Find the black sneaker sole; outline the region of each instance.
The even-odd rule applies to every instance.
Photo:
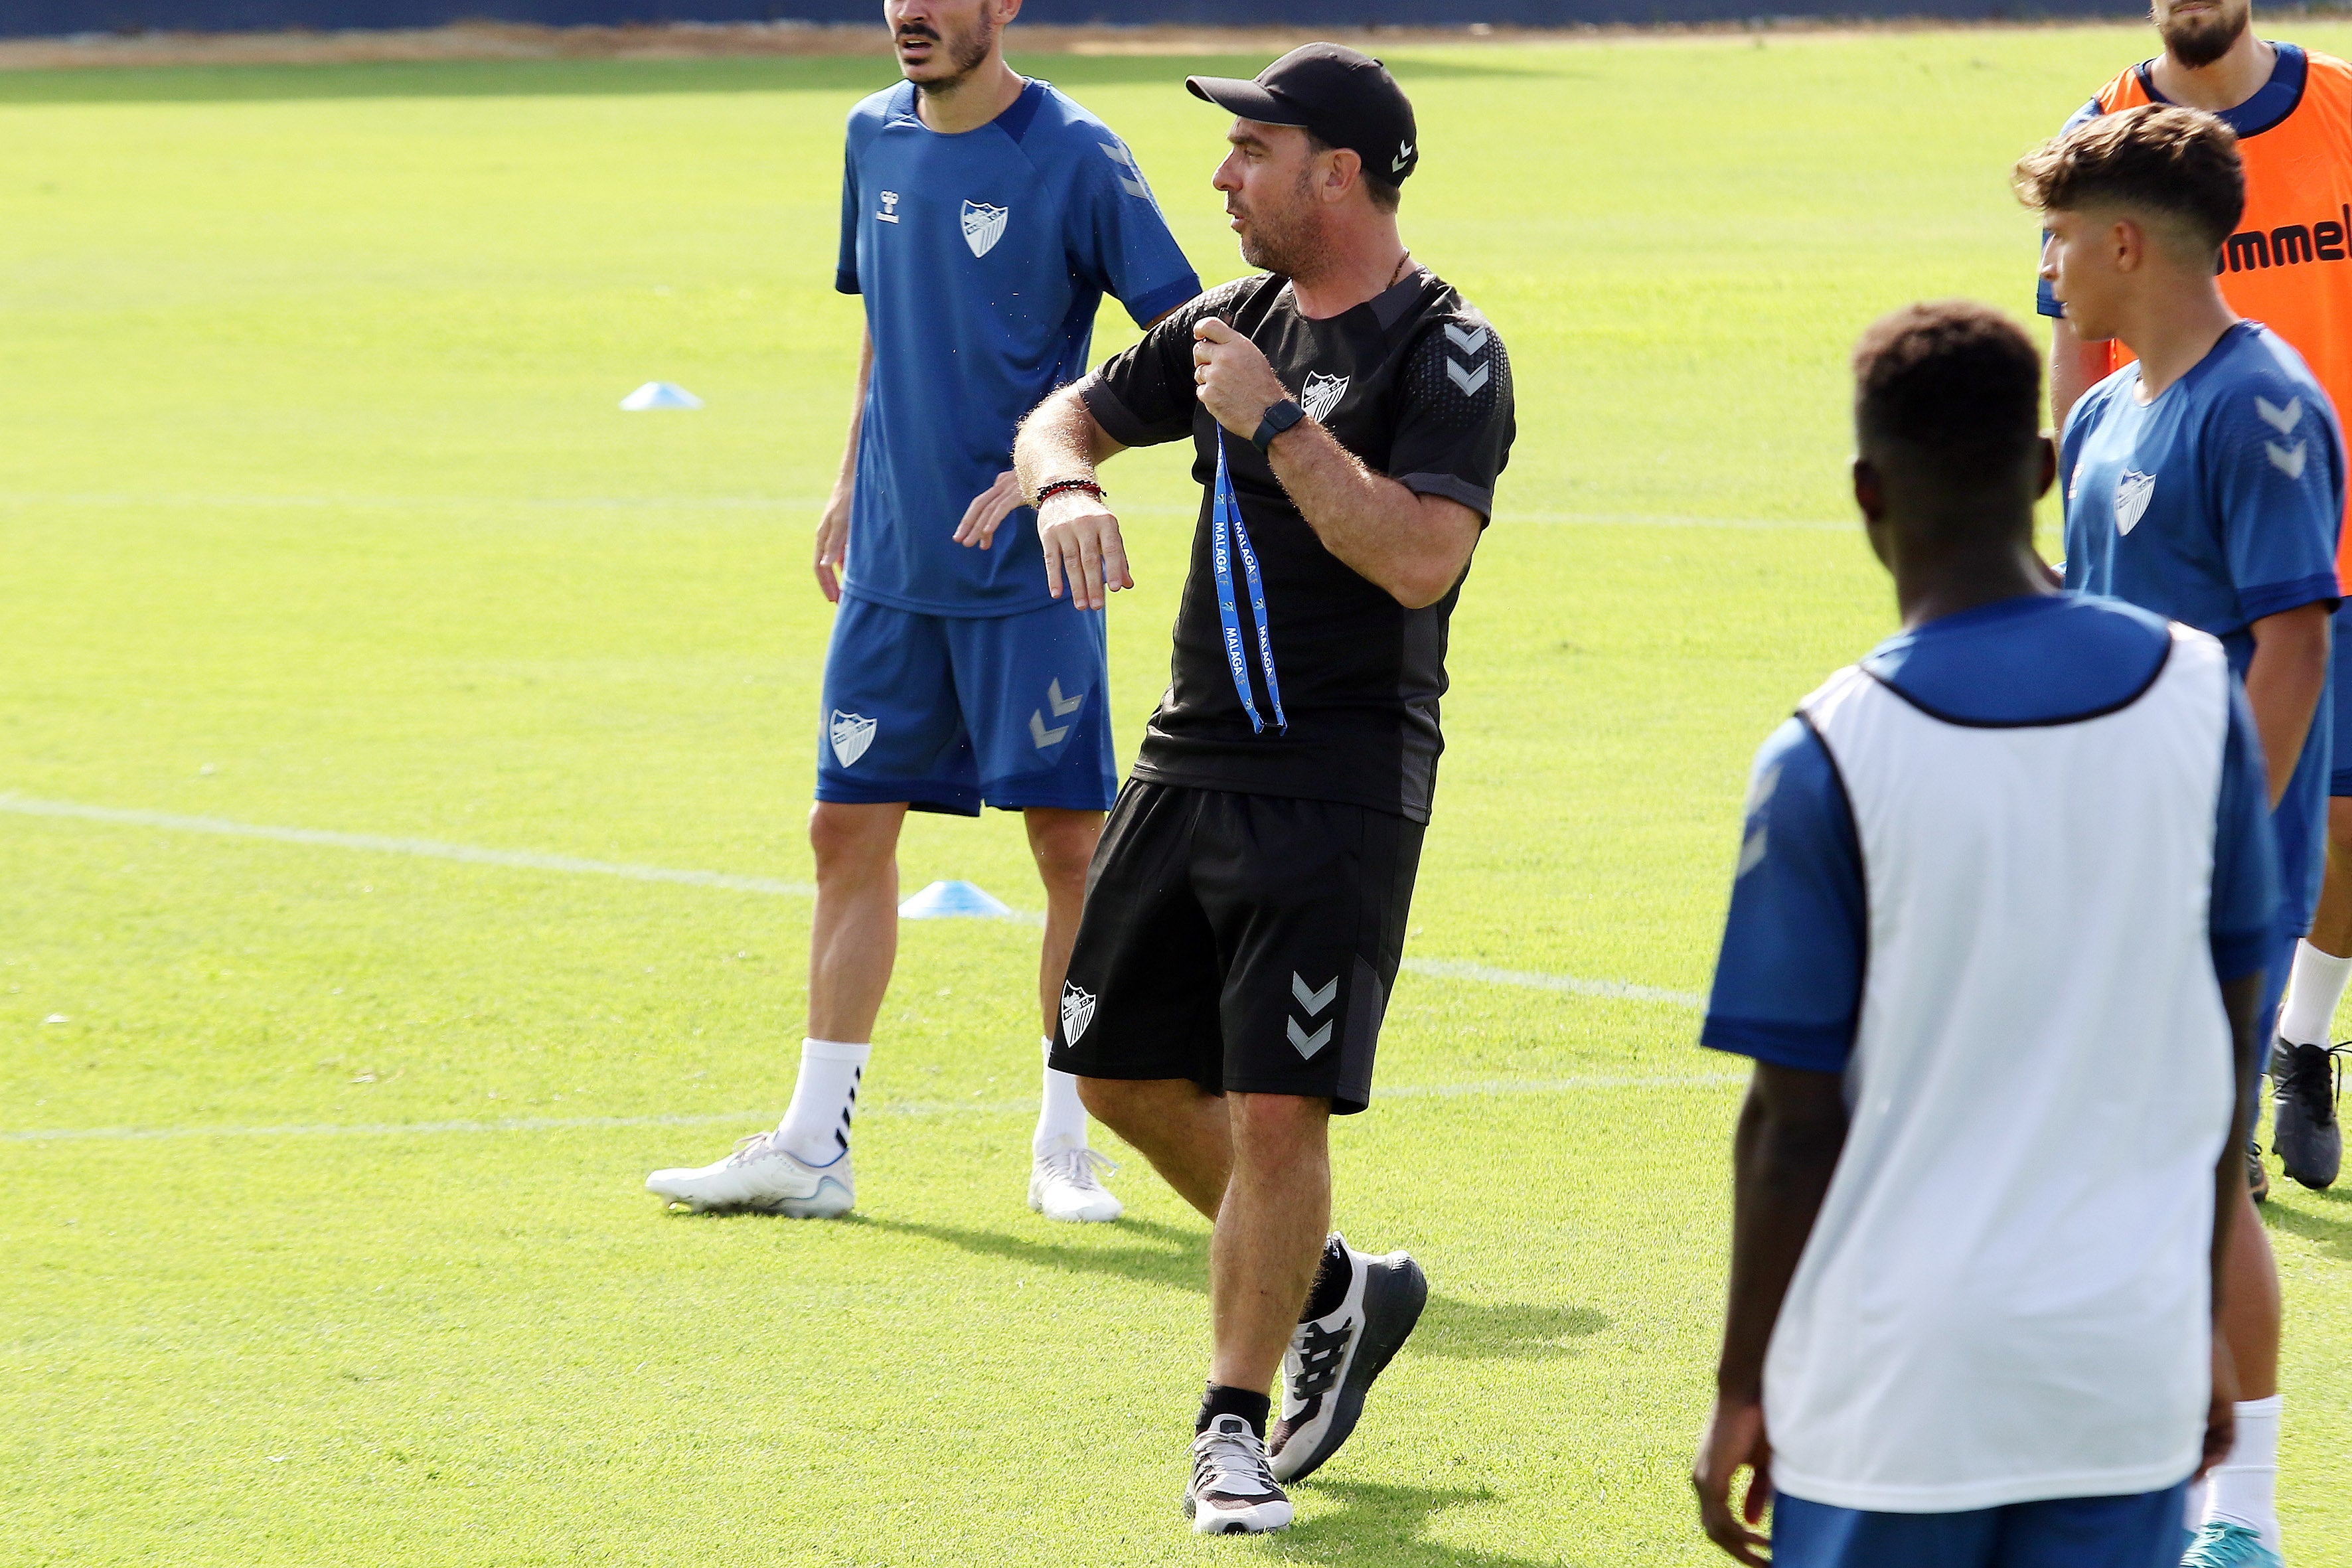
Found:
[[[1406,1256],[1398,1266],[1378,1261],[1369,1271],[1365,1288],[1362,1338],[1348,1371],[1335,1394],[1331,1423],[1311,1460],[1284,1479],[1286,1486],[1308,1478],[1343,1446],[1360,1418],[1368,1391],[1412,1333],[1425,1306],[1428,1293],[1426,1276],[1418,1264]]]

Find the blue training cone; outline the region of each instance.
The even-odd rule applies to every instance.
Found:
[[[702,400],[676,384],[656,381],[645,384],[623,399],[618,405],[623,411],[642,411],[660,409],[698,409],[704,406]]]
[[[969,880],[936,880],[900,904],[898,912],[901,919],[1000,918],[1011,915],[1011,908]]]

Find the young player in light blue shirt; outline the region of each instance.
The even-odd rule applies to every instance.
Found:
[[[1045,82],[1023,79],[1003,63],[1002,35],[1020,0],[884,0],[904,80],[859,102],[848,117],[836,288],[864,299],[866,325],[857,399],[843,468],[819,527],[814,564],[820,589],[839,605],[826,658],[811,830],[817,876],[806,1037],[792,1107],[781,1125],[709,1167],[655,1172],[649,1189],[699,1209],[755,1208],[804,1216],[835,1216],[852,1206],[849,1122],[895,957],[898,833],[908,809],[978,816],[983,805],[1023,812],[1047,904],[1039,975],[1042,1023],[1050,1036],[1094,845],[1115,793],[1103,616],[1052,599],[1034,525],[1009,469],[1015,426],[1050,393],[1085,374],[1096,310],[1108,293],[1145,326],[1198,294],[1199,285],[1127,145],[1101,121]],[[1071,1075],[1047,1069],[1034,1144],[1029,1204],[1055,1220],[1116,1219]]]
[[[2062,442],[2067,586],[2117,596],[2221,637],[2242,679],[2263,752],[2281,867],[2282,918],[2262,1005],[2261,1038],[2267,1042],[2297,939],[2309,930],[2323,876],[2331,767],[2330,620],[2339,597],[2335,559],[2344,503],[2345,452],[2337,420],[2323,387],[2283,339],[2232,312],[2215,281],[2217,258],[2243,212],[2244,181],[2234,132],[2211,114],[2148,104],[2096,117],[2021,162],[2019,190],[2046,220],[2042,274],[2082,341],[2120,340],[2137,357],[2087,392],[2070,410]],[[2192,1562],[2201,1568],[2273,1568],[2281,1562],[2274,1503],[2279,1315],[2276,1271],[2262,1226],[2250,1220],[2235,1227],[2231,1294],[2222,1322],[2241,1386],[2238,1447],[2216,1471]],[[2250,1194],[2267,1192],[2267,1171],[2250,1151]]]

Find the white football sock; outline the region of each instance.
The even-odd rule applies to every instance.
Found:
[[[1033,1138],[1033,1156],[1040,1157],[1058,1150],[1083,1149],[1087,1146],[1087,1115],[1078,1096],[1076,1076],[1054,1069],[1049,1065],[1044,1068],[1040,1110]],[[1052,1037],[1045,1037],[1042,1044],[1049,1058]]]
[[[2235,1405],[2236,1427],[2232,1448],[2227,1458],[2210,1472],[2206,1521],[2236,1523],[2257,1531],[2264,1543],[2276,1552],[2282,1549],[2282,1536],[2274,1502],[2277,1445],[2282,1400],[2275,1394],[2264,1400],[2240,1402]]]
[[[785,1151],[810,1165],[829,1164],[847,1150],[849,1129],[864,1067],[871,1055],[871,1043],[843,1043],[804,1037],[796,1085],[790,1106],[777,1131]]]
[[[2296,942],[2288,990],[2280,1010],[2278,1034],[2293,1045],[2327,1045],[2331,1041],[2333,1017],[2352,973],[2352,957],[2336,957],[2315,948],[2307,939]]]

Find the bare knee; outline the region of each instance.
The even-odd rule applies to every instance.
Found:
[[[1286,1163],[1303,1158],[1319,1158],[1327,1148],[1330,1101],[1324,1098],[1278,1094],[1228,1093],[1226,1097],[1237,1163]]]
[[[1097,812],[1034,807],[1024,813],[1030,847],[1042,881],[1049,888],[1081,893],[1100,832],[1102,815]]]
[[[1076,1081],[1081,1101],[1091,1115],[1133,1143],[1148,1142],[1150,1129],[1181,1114],[1203,1096],[1204,1091],[1186,1079],[1124,1079],[1079,1077]]]
[[[809,837],[821,879],[835,874],[855,875],[886,866],[892,858],[906,808],[902,805],[869,805],[818,801],[813,808],[809,822]]]
[[[2332,858],[2340,862],[2352,864],[2352,796],[2332,796],[2329,803],[2327,820],[2329,847]]]

